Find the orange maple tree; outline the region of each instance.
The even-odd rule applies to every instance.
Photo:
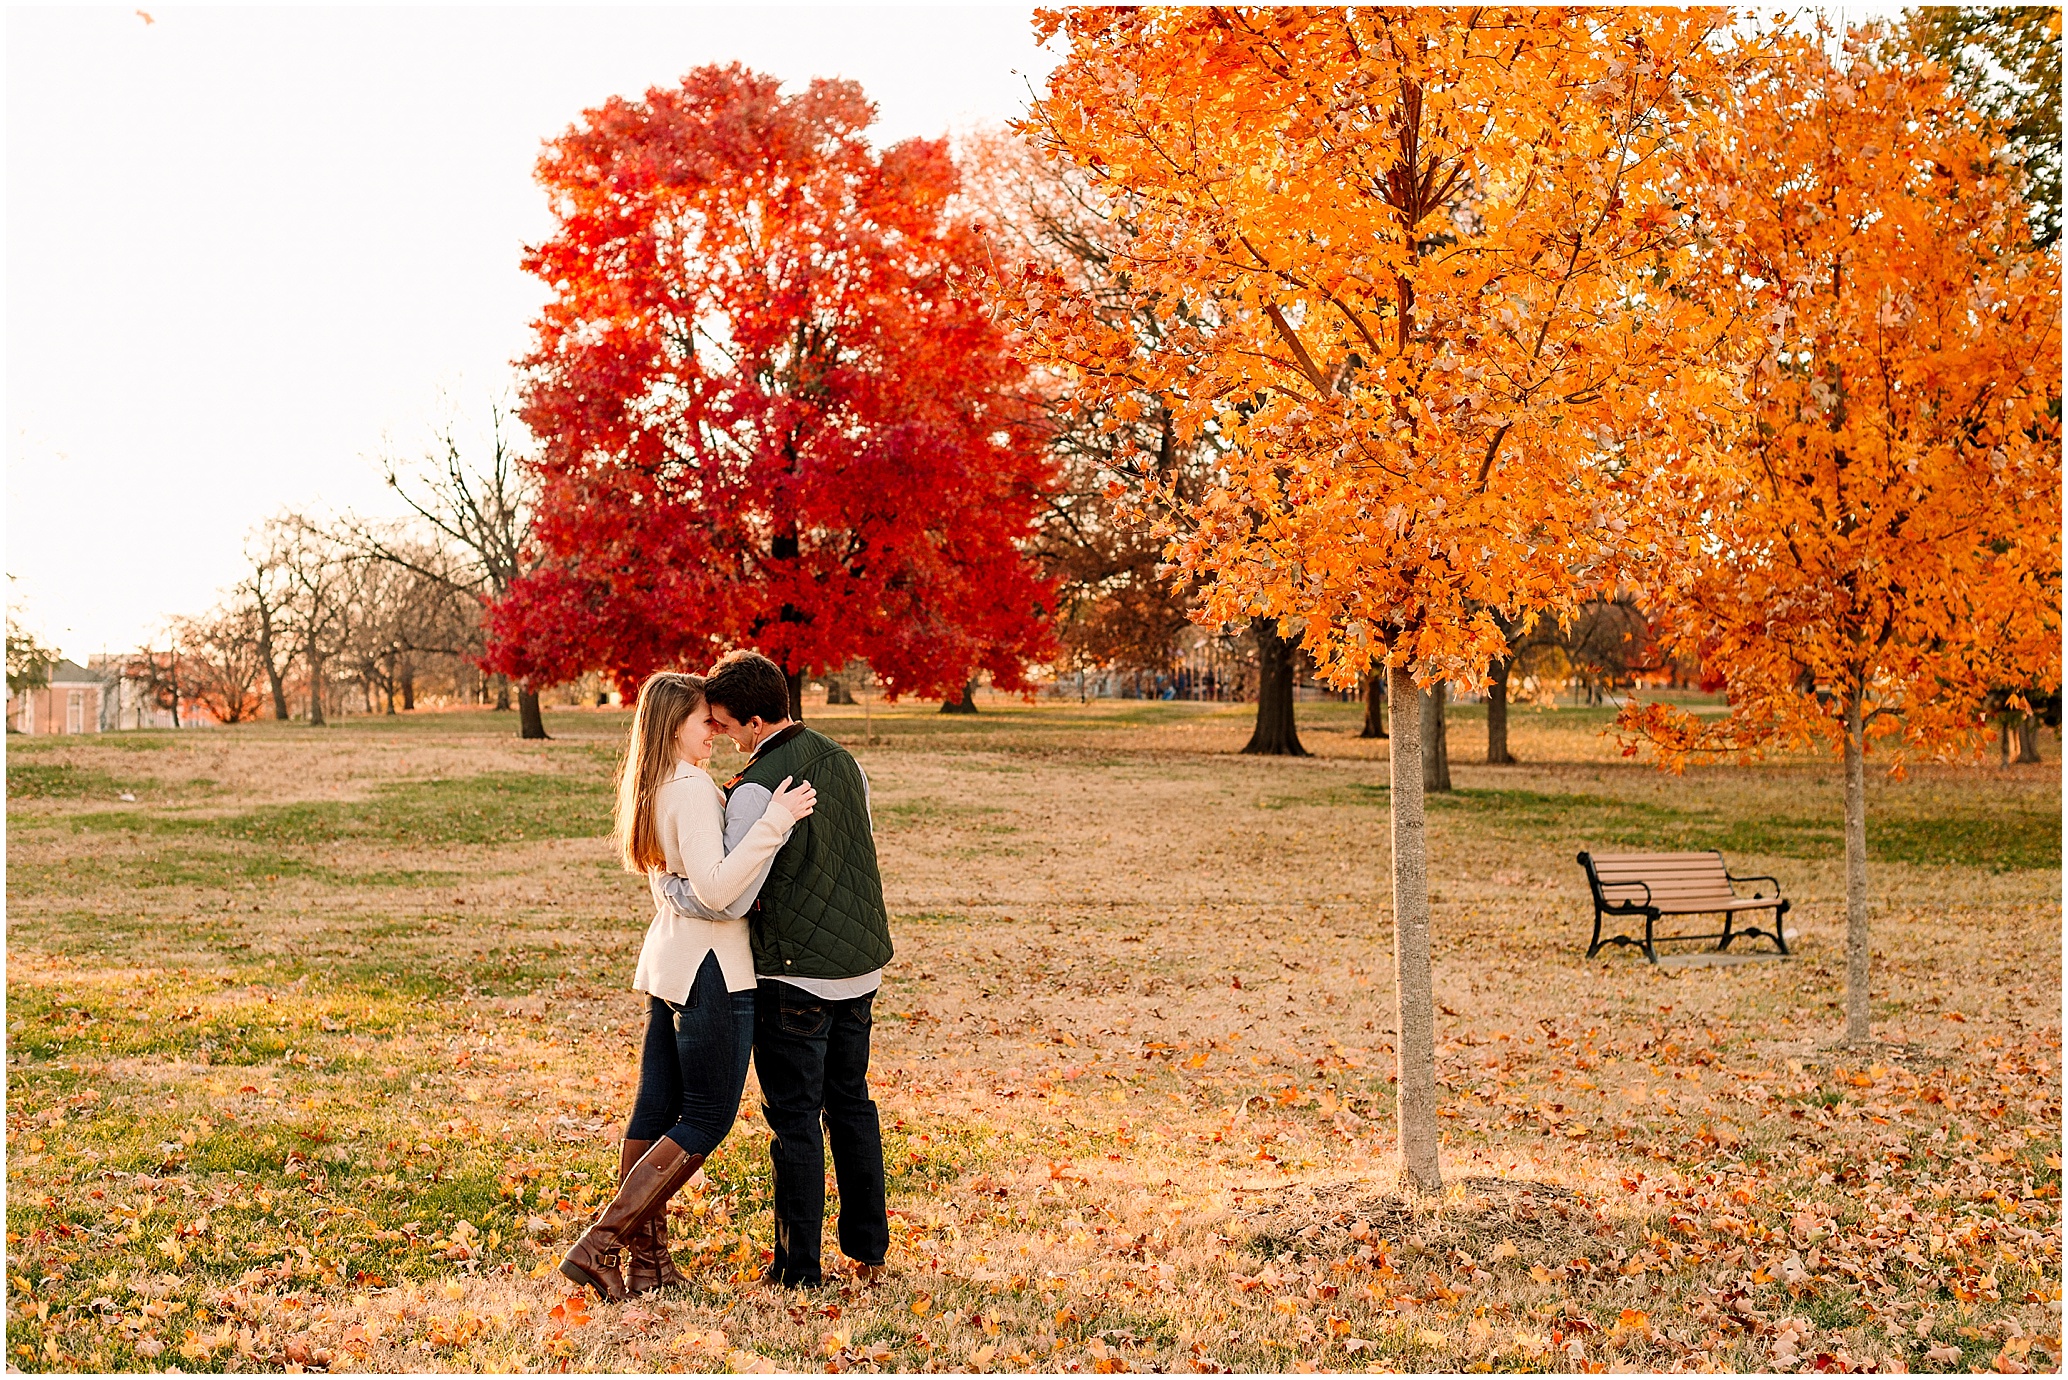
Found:
[[[2000,140],[1948,88],[1942,71],[1868,27],[1851,32],[1835,54],[1813,35],[1774,38],[1738,82],[1732,138],[1705,150],[1702,179],[1718,223],[1733,227],[1711,284],[1719,314],[1740,322],[1743,403],[1703,445],[1682,451],[1649,494],[1673,506],[1655,516],[1684,539],[1660,546],[1652,583],[1674,644],[1723,680],[1732,708],[1720,722],[1653,702],[1623,712],[1628,751],[1648,740],[1675,769],[1697,755],[1747,756],[1770,747],[1826,747],[1844,760],[1848,933],[1847,1040],[1869,1038],[1864,757],[1880,745],[1894,761],[1978,747],[1992,685],[2060,685],[2060,251],[2033,252],[2022,243],[2027,209]]]
[[[1046,151],[1082,170],[1119,227],[1114,276],[1130,288],[1123,311],[1039,262],[1016,266],[1005,287],[1031,353],[1129,424],[1145,395],[1162,400],[1186,444],[1207,438],[1225,452],[1216,483],[1178,491],[1145,455],[1129,476],[1162,516],[1174,560],[1203,587],[1205,619],[1277,618],[1343,686],[1384,662],[1395,707],[1391,801],[1398,992],[1398,1107],[1403,1174],[1418,1187],[1440,1184],[1417,682],[1478,679],[1507,645],[1498,620],[1565,614],[1613,580],[1632,459],[1714,419],[1725,379],[1700,365],[1717,332],[1705,302],[1675,291],[1702,227],[1683,181],[1683,158],[1711,123],[1708,94],[1721,80],[1721,10],[1099,9],[1042,12],[1039,31],[1067,38],[1070,50],[1025,128]]]

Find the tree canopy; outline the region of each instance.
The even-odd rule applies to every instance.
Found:
[[[787,97],[776,80],[735,66],[697,68],[677,86],[605,103],[548,146],[537,167],[558,226],[525,262],[551,289],[527,366],[524,419],[540,440],[539,570],[519,581],[492,619],[499,667],[542,682],[601,666],[629,687],[657,666],[705,660],[726,646],[749,642],[781,663],[794,679],[866,657],[892,693],[956,693],[980,667],[1003,687],[1022,686],[1024,665],[1048,646],[1047,589],[1021,551],[1049,477],[1049,462],[1019,400],[1024,375],[981,302],[965,290],[982,260],[981,240],[948,206],[959,178],[944,141],[909,140],[877,152],[866,139],[875,111],[853,82],[819,81]]]

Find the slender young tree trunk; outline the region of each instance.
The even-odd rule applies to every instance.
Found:
[[[974,697],[977,681],[973,678],[965,682],[960,700],[943,699],[940,712],[952,714],[975,714],[979,712]]]
[[[528,687],[519,687],[517,698],[520,724],[520,739],[543,740],[549,737],[543,723],[541,706],[538,691]]]
[[[1424,770],[1424,789],[1431,792],[1448,792],[1452,790],[1449,766],[1445,717],[1447,683],[1440,679],[1427,690],[1419,693],[1420,723],[1420,754]],[[1399,713],[1396,708],[1396,736],[1398,732]]]
[[[1488,744],[1486,762],[1491,765],[1503,765],[1514,764],[1515,760],[1508,746],[1508,691],[1513,659],[1501,659],[1491,665],[1487,704]]]
[[[1365,678],[1365,717],[1360,737],[1366,739],[1386,739],[1388,735],[1385,726],[1384,713],[1386,670],[1382,667],[1373,669]]]
[[[1390,759],[1393,895],[1397,1008],[1396,1063],[1396,1105],[1402,1183],[1424,1193],[1441,1190],[1434,1059],[1433,1004],[1427,876],[1427,856],[1421,742],[1423,700],[1407,667],[1390,667],[1390,696],[1394,707]]]
[[[2043,761],[2039,748],[2039,719],[2036,712],[2029,710],[2019,717],[2016,726],[2018,749],[2015,762],[2019,764],[2037,764]]]
[[[1297,734],[1294,707],[1295,641],[1280,637],[1275,620],[1258,617],[1251,622],[1259,653],[1258,707],[1253,736],[1241,751],[1248,755],[1284,755],[1297,757],[1310,755],[1301,744]]]
[[[313,646],[307,646],[304,653],[305,663],[308,667],[310,704],[308,722],[313,726],[324,726],[326,722],[323,703],[324,682],[322,661],[316,654]]]
[[[1870,1038],[1870,942],[1867,891],[1863,721],[1862,708],[1856,698],[1846,711],[1844,753],[1845,785],[1844,819],[1846,870],[1847,938],[1846,1044],[1866,1044]]]

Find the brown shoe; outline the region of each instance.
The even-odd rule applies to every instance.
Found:
[[[596,1220],[573,1245],[560,1264],[560,1272],[569,1279],[592,1288],[607,1300],[617,1301],[627,1297],[624,1281],[618,1270],[619,1253],[629,1245],[635,1230],[665,1204],[676,1174],[690,1158],[671,1138],[654,1143],[626,1174],[618,1190]]]
[[[641,1295],[688,1282],[673,1262],[667,1238],[667,1202],[696,1171],[705,1157],[688,1154],[672,1178],[659,1209],[628,1238],[624,1279],[629,1295]],[[620,1183],[653,1143],[627,1139],[621,1146]]]

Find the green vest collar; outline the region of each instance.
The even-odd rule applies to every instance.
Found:
[[[749,769],[766,754],[804,732],[806,726],[800,722],[791,725],[768,738],[758,745],[745,767],[725,784],[728,792],[738,786]]]

